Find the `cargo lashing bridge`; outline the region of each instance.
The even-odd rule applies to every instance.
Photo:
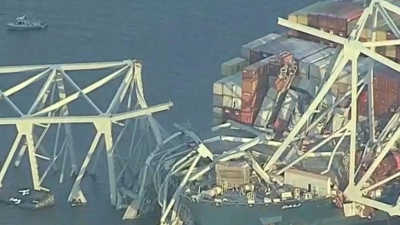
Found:
[[[145,152],[145,147],[153,150],[152,144],[157,145],[161,143],[166,133],[156,120],[151,115],[166,110],[173,106],[172,102],[152,106],[148,106],[144,98],[141,75],[142,63],[133,59],[117,62],[106,62],[84,63],[52,65],[8,66],[0,67],[0,74],[13,74],[31,71],[39,73],[6,90],[0,90],[0,99],[8,104],[20,117],[0,118],[0,125],[15,125],[18,132],[16,137],[0,171],[0,188],[6,182],[5,177],[14,156],[18,152],[14,166],[19,166],[23,155],[27,153],[30,164],[30,170],[33,182],[32,188],[36,190],[49,190],[42,185],[46,176],[52,168],[56,168],[57,159],[62,158],[62,167],[60,173],[60,182],[63,181],[66,158],[70,158],[72,173],[76,176],[68,201],[71,202],[86,203],[86,199],[80,185],[90,161],[92,173],[95,168],[101,152],[105,150],[108,166],[109,187],[111,204],[118,209],[125,208],[129,209],[130,201],[134,201],[137,196],[132,190],[132,185],[140,185],[133,181],[135,175],[139,176],[141,165],[132,165],[132,159],[151,152]],[[93,124],[97,131],[81,167],[77,166],[71,124]],[[101,111],[97,105],[88,97],[89,93],[105,85],[119,77],[124,78],[105,112]],[[16,103],[10,100],[10,96],[17,93],[40,80],[46,80],[27,113],[21,112]],[[71,71],[88,71],[110,69],[118,70],[81,89],[67,74]],[[99,114],[91,116],[71,116],[69,104],[79,98],[83,98]],[[57,125],[57,130],[53,154],[48,154],[40,143],[51,125]],[[118,143],[129,125],[134,128],[130,138],[132,142],[130,148],[118,148]],[[50,162],[42,175],[39,171],[39,158]],[[65,89],[66,82],[75,89],[73,94],[68,95]],[[123,128],[116,139],[113,137],[115,133],[115,124]],[[37,135],[35,131],[37,127],[45,127],[41,135]],[[125,111],[120,110],[126,101]],[[126,180],[131,183],[130,187],[126,187]],[[61,134],[61,130],[64,130],[64,140]],[[145,130],[135,131],[141,128]],[[141,135],[139,139],[135,137]]]
[[[400,7],[383,0],[372,0],[359,19],[356,28],[352,30],[348,38],[338,36],[310,27],[279,18],[278,24],[285,27],[336,43],[338,46],[332,60],[329,64],[324,78],[323,85],[301,118],[282,142],[271,141],[273,133],[269,130],[262,131],[230,121],[214,128],[232,127],[246,131],[255,135],[255,139],[231,137],[216,137],[202,141],[190,131],[179,129],[194,141],[197,146],[191,153],[177,161],[169,173],[174,174],[185,166],[190,166],[184,173],[184,177],[169,202],[166,201],[167,185],[161,185],[159,193],[159,202],[163,209],[160,224],[174,225],[183,222],[177,218],[181,209],[180,196],[186,183],[194,180],[214,167],[216,163],[247,155],[251,160],[251,154],[246,151],[257,144],[273,145],[278,148],[271,157],[262,165],[252,160],[253,168],[262,179],[268,183],[302,160],[312,155],[324,145],[335,140],[336,142],[330,154],[330,159],[326,170],[320,173],[324,174],[330,170],[334,156],[338,153],[339,147],[346,137],[350,137],[349,149],[345,153],[349,155],[348,176],[348,184],[343,193],[351,202],[383,211],[392,216],[400,216],[400,201],[395,205],[390,205],[367,197],[367,193],[388,182],[400,176],[400,171],[374,184],[367,184],[368,180],[387,154],[400,138],[400,113],[398,109],[386,126],[379,134],[375,131],[374,105],[373,92],[374,60],[400,73],[400,65],[375,52],[375,47],[400,45],[400,40],[376,41],[376,30],[378,17],[380,15],[398,39],[400,39],[400,32],[389,16],[388,11],[400,15]],[[363,151],[363,159],[367,159],[369,155],[374,160],[365,173],[360,175],[360,165],[356,166],[356,149],[359,149],[357,137],[358,118],[357,109],[357,102],[358,96],[364,87],[368,87],[368,142]],[[341,128],[329,135],[312,135],[310,131],[322,125],[323,120],[328,114],[332,115],[334,108],[350,97],[350,108],[347,109],[346,114],[350,114],[350,120],[343,124]],[[321,104],[334,83],[348,63],[351,63],[351,89],[343,96],[338,98],[334,104],[325,109],[320,108]],[[218,156],[213,156],[203,143],[217,141],[216,139],[230,141],[239,141],[243,144]],[[301,141],[308,138],[318,140],[315,145],[293,159],[283,159],[284,153],[296,151]],[[359,77],[358,64],[358,58],[362,54],[371,59],[367,76]],[[358,41],[364,28],[368,28],[372,31],[370,42],[364,42]],[[205,167],[194,169],[199,159],[210,157],[212,162]],[[278,160],[288,161],[285,166],[277,170],[275,166]],[[170,174],[165,179],[167,184]]]

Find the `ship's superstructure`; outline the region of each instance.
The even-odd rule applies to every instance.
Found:
[[[400,34],[395,18],[400,18],[400,8],[397,1],[372,0],[365,8],[361,2],[341,2],[317,3],[296,14],[296,19],[291,15],[288,20],[278,18],[278,24],[290,29],[288,35],[271,34],[243,46],[241,56],[222,64],[222,75],[227,76],[214,84],[214,127],[210,138],[201,139],[189,129],[175,124],[179,131],[170,138],[180,138],[181,145],[164,152],[163,160],[148,162],[148,166],[156,166],[154,181],[162,211],[161,224],[195,223],[204,225],[225,224],[244,225],[273,224],[288,225],[292,224],[323,225],[341,224],[352,225],[385,220],[400,215],[398,184],[395,179],[400,175],[400,154],[397,143],[400,133],[398,121],[400,102],[396,99],[399,92],[400,69],[396,52]],[[390,33],[383,41],[378,27],[388,26]],[[329,5],[331,12],[337,10],[337,17],[323,11]]]

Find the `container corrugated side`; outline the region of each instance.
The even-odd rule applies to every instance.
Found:
[[[245,58],[248,62],[250,59],[250,51],[254,48],[256,48],[271,41],[279,38],[283,36],[279,35],[281,34],[271,33],[267,35],[257,39],[242,46],[241,51],[241,57]]]
[[[346,84],[351,84],[351,74],[352,68],[351,70],[351,65],[347,65],[339,75],[338,79],[336,81],[337,83]],[[362,58],[362,57],[358,59],[358,70],[357,70],[359,78],[360,77],[364,77],[366,73],[367,73],[369,68],[369,64],[372,60],[368,58]]]
[[[274,107],[276,106],[276,101],[278,94],[277,90],[274,88],[270,88],[267,93],[262,102],[260,110],[255,120],[255,125],[259,127],[265,127],[270,121],[274,111],[278,108]]]
[[[328,66],[333,57],[333,55],[332,55],[311,64],[309,70],[309,74],[310,80],[312,80],[318,85],[320,85],[324,77]]]
[[[241,72],[240,72],[233,75],[227,77],[222,81],[223,87],[223,95],[225,95],[233,97],[234,88],[235,89],[237,89],[238,88],[234,86],[240,85],[241,87],[241,83],[238,83],[238,79],[242,80],[241,79]]]
[[[295,76],[291,84],[291,88],[292,88],[295,90],[299,90],[303,92],[307,93],[311,96],[309,97],[314,97],[316,93],[317,86],[314,82],[314,81],[309,79],[297,76]]]
[[[232,75],[240,71],[246,66],[248,65],[248,61],[246,59],[238,57],[233,58],[221,64],[221,75],[226,76]]]
[[[329,48],[329,47],[325,49],[324,49],[313,54],[300,60],[299,65],[299,75],[308,79],[310,79],[310,74],[309,76],[310,68],[311,64],[312,64],[328,57],[333,55],[335,51],[335,49],[333,48]]]
[[[267,56],[280,54],[281,53],[285,51],[288,52],[293,53],[294,58],[298,60],[304,58],[324,49],[328,47],[322,44],[318,43],[311,42],[295,38],[289,38],[285,40],[278,40],[274,42],[271,42],[256,49],[254,49],[263,53]]]
[[[214,81],[213,88],[213,93],[217,95],[223,95],[223,84],[231,79],[231,77],[225,77],[221,79],[215,82]]]
[[[232,98],[233,97],[224,95],[223,98],[223,104],[222,102],[223,107],[232,108],[233,106]]]
[[[213,106],[219,107],[223,107],[223,96],[221,95],[215,95],[214,93],[213,98]]]
[[[242,86],[242,77],[241,72],[235,74],[230,76],[228,80],[226,80],[223,84],[223,95],[225,95],[237,98],[241,98]]]
[[[286,51],[290,52],[290,50],[300,47],[300,45],[296,44],[302,40],[295,38],[281,38],[267,43],[259,47],[253,49],[253,51],[257,52],[261,52],[262,56],[263,59],[272,55],[276,55],[284,51]]]

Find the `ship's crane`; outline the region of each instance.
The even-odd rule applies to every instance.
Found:
[[[173,102],[149,106],[144,97],[141,74],[142,70],[142,62],[135,60],[125,60],[113,62],[77,63],[71,64],[16,66],[8,66],[0,67],[1,76],[8,74],[15,77],[21,73],[34,72],[39,72],[14,86],[0,92],[0,100],[8,104],[16,116],[7,115],[0,118],[0,126],[12,125],[16,127],[17,131],[16,137],[0,171],[0,188],[6,181],[5,176],[16,153],[15,167],[20,166],[23,155],[28,153],[33,190],[49,190],[43,186],[48,179],[44,180],[52,168],[57,168],[56,162],[61,160],[60,184],[63,180],[67,158],[71,164],[71,174],[75,175],[75,180],[67,201],[80,204],[86,204],[86,199],[81,188],[81,182],[86,172],[94,173],[101,153],[104,152],[107,158],[110,199],[112,205],[118,209],[127,208],[127,215],[136,201],[143,201],[144,197],[134,191],[140,187],[140,183],[135,182],[135,178],[146,177],[145,172],[141,169],[144,165],[144,160],[156,146],[161,145],[167,134],[151,114],[171,109]],[[96,133],[81,166],[77,164],[76,140],[77,134],[83,138],[92,135],[87,132],[82,133],[79,129],[74,129],[72,124],[90,124],[94,126]],[[40,81],[44,81],[35,99],[29,109],[25,113],[16,101],[10,99],[29,86],[38,85]],[[88,74],[84,71],[96,71],[105,69],[117,70],[82,88],[71,77],[70,73],[78,72],[83,77]],[[103,91],[102,102],[95,104],[91,93],[117,78],[123,78],[114,96],[108,94],[111,90]],[[76,102],[81,97],[97,113],[93,115],[74,115],[74,108],[71,103]],[[129,136],[124,138],[131,143],[121,147],[119,144],[125,135]],[[37,159],[49,161],[44,170],[40,166],[44,164]],[[51,155],[46,150],[50,144],[54,149]],[[55,128],[53,135],[45,135],[51,132],[51,128]],[[45,128],[37,136],[39,127]],[[107,105],[107,97],[112,101]],[[6,109],[2,106],[2,116]],[[76,112],[83,113],[75,108]],[[80,150],[83,144],[79,143]],[[68,90],[71,85],[73,90]],[[46,136],[51,136],[46,140]]]
[[[396,71],[400,72],[400,65],[380,55],[375,52],[375,47],[400,45],[400,40],[376,41],[376,30],[378,14],[382,17],[396,37],[400,39],[400,32],[389,16],[388,11],[400,15],[400,7],[383,0],[372,0],[370,4],[364,11],[357,24],[356,29],[352,30],[349,38],[345,38],[324,32],[320,30],[279,18],[278,24],[289,28],[298,31],[339,44],[333,60],[328,67],[326,78],[323,85],[306,111],[264,167],[264,171],[270,174],[281,174],[303,159],[318,149],[318,147],[338,136],[350,136],[348,179],[348,186],[343,192],[349,200],[369,207],[384,211],[393,216],[395,215],[400,216],[400,209],[399,205],[390,205],[365,197],[366,192],[395,178],[400,176],[400,171],[383,180],[369,187],[365,188],[365,184],[378,166],[400,137],[400,128],[398,122],[399,114],[396,114],[376,139],[375,132],[373,106],[373,60],[370,64],[369,73],[363,78],[358,78],[358,57],[362,54]],[[329,137],[320,142],[319,144],[306,152],[301,156],[289,163],[283,168],[273,172],[273,166],[279,159],[282,154],[300,137],[304,136],[305,132],[301,130],[320,104],[338,77],[340,73],[350,61],[352,73],[351,80],[351,90],[347,95],[338,100],[335,104],[338,104],[348,96],[351,98],[351,117],[348,123]],[[368,86],[369,119],[369,140],[366,150],[371,153],[375,154],[375,159],[360,179],[356,179],[357,173],[356,164],[357,134],[357,101],[360,83]],[[359,40],[361,33],[365,27],[371,28],[372,34],[371,41],[362,43]],[[312,125],[306,128],[306,132],[318,123],[314,121]],[[333,107],[323,113],[319,118],[330,111]],[[372,22],[367,25],[367,20]]]

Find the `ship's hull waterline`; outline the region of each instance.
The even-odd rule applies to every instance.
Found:
[[[393,224],[399,219],[393,217],[389,219],[388,214],[383,212],[376,212],[374,216],[370,219],[366,218],[361,218],[357,216],[351,217],[345,217],[341,209],[336,208],[329,199],[319,200],[312,200],[307,202],[288,204],[289,203],[262,205],[254,205],[250,207],[246,205],[228,204],[217,206],[213,203],[201,202],[192,202],[189,198],[184,198],[183,202],[189,210],[195,225],[219,225],[223,224],[236,225],[265,225],[269,224],[286,225],[363,225],[361,224],[374,225]]]

